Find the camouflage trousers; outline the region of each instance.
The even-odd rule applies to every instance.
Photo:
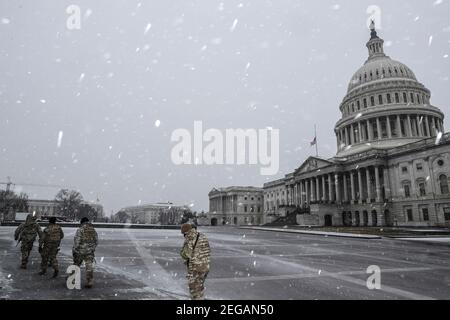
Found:
[[[55,271],[58,271],[59,269],[58,267],[57,254],[59,250],[59,244],[48,243],[50,244],[45,244],[42,249],[41,254],[42,261],[41,262],[41,270],[45,272],[50,264]]]
[[[210,270],[188,270],[188,274],[187,276],[189,289],[191,297],[194,300],[203,300],[204,298],[204,284],[209,271]]]
[[[33,248],[34,240],[32,241],[27,241],[29,242],[23,241],[21,243],[21,247],[22,261],[21,261],[23,266],[25,266],[27,265],[29,256],[32,249]]]
[[[84,261],[86,268],[86,278],[88,282],[92,281],[93,279],[94,270],[93,266],[95,258],[94,254],[85,254],[73,253],[73,256],[74,264],[80,267],[83,262]]]

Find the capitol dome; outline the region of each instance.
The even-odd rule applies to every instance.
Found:
[[[402,63],[394,60],[387,56],[383,56],[367,60],[365,64],[354,74],[349,84],[348,89],[348,93],[359,86],[386,79],[408,79],[416,81],[418,80],[412,70]]]
[[[430,104],[431,93],[425,86],[418,81],[414,73],[409,67],[402,63],[392,59],[384,53],[384,40],[378,36],[374,23],[372,23],[370,40],[366,44],[370,55],[362,67],[353,75],[348,86],[347,93],[340,106],[342,117],[337,123],[335,127],[338,148],[337,157],[345,157],[375,149],[382,149],[387,150],[424,139],[437,136],[440,132],[444,132],[443,122],[444,116],[440,110]]]

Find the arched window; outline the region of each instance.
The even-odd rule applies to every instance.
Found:
[[[410,93],[411,101],[411,103],[414,103],[414,94],[412,93]]]
[[[395,93],[395,101],[396,103],[400,103],[399,93]]]
[[[372,96],[370,97],[371,103],[372,108],[374,105],[375,107],[375,100],[374,96]]]
[[[403,94],[403,102],[405,103],[409,102],[407,100],[407,95],[404,91]]]
[[[392,101],[391,100],[391,96],[388,92],[387,97],[387,102],[389,105]]]
[[[382,95],[380,95],[378,96],[379,104],[380,105],[384,104],[383,103],[383,99]]]
[[[441,194],[449,194],[449,187],[447,175],[443,174],[439,177],[439,179]]]
[[[374,210],[372,212],[372,226],[376,226],[378,225],[377,212],[378,211]]]

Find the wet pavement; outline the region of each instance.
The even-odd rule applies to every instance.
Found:
[[[258,299],[268,300],[291,299],[450,299],[450,245],[388,239],[364,239],[342,238],[223,227],[199,227],[210,239],[212,254],[211,271],[206,282],[206,295],[208,299],[231,299],[235,300]],[[71,249],[76,228],[64,228],[65,235],[59,256],[60,274],[57,279],[51,279],[52,269],[48,270],[48,276],[38,276],[40,260],[36,244],[27,270],[19,269],[20,251],[13,240],[14,227],[0,227],[0,298],[5,299],[189,299],[185,275],[186,271],[179,254],[184,239],[178,230],[98,229],[99,243],[96,254],[95,285],[93,289],[67,290],[64,272],[71,263]],[[373,265],[379,266],[381,270],[381,290],[369,290],[366,284],[368,277],[367,268]],[[84,282],[84,268],[82,268],[82,285]]]

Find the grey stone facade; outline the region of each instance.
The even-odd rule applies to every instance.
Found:
[[[337,155],[329,160],[311,156],[296,170],[281,179],[264,184],[262,193],[264,212],[263,223],[268,223],[291,213],[296,214],[298,224],[316,226],[450,226],[450,133],[445,134],[443,113],[430,102],[431,92],[419,82],[411,69],[385,55],[382,40],[372,25],[370,39],[367,45],[369,56],[363,66],[355,73],[350,82],[347,93],[340,105],[342,117],[337,123],[334,130],[337,140]],[[223,193],[223,191],[210,192],[210,202]],[[211,211],[218,212],[217,206],[213,206]],[[224,214],[230,211],[219,211]]]
[[[209,200],[210,206],[208,215],[211,225],[260,225],[263,221],[263,192],[262,188],[248,187],[227,187],[229,188],[212,189],[209,194]]]
[[[430,104],[431,93],[424,85],[418,82],[416,76],[407,66],[386,56],[383,49],[383,40],[379,38],[373,26],[367,47],[369,51],[369,57],[363,66],[352,77],[347,93],[340,106],[342,117],[336,124],[337,154],[331,159],[309,158],[293,173],[289,174],[283,179],[264,185],[265,216],[270,222],[274,217],[286,215],[286,207],[303,211],[297,217],[297,222],[302,225],[367,226],[450,226],[450,134],[444,134],[443,113],[436,107]]]

